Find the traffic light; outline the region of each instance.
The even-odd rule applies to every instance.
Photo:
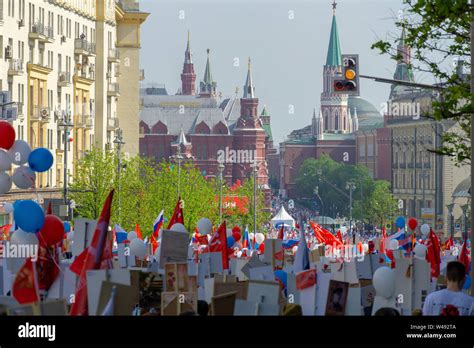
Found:
[[[333,81],[333,92],[337,94],[360,95],[359,84],[359,62],[357,54],[347,54],[342,56],[343,66],[342,76],[336,76]]]

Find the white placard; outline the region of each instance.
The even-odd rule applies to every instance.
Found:
[[[71,252],[73,256],[77,256],[81,254],[85,248],[89,246],[93,238],[93,235],[96,228],[97,222],[94,220],[82,218],[77,218],[74,222],[74,235]]]
[[[272,266],[266,266],[262,267],[252,268],[249,271],[250,279],[253,280],[273,281],[275,280],[275,276],[274,271]]]

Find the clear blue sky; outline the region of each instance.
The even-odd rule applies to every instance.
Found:
[[[311,124],[312,108],[319,108],[320,96],[322,89],[322,68],[326,58],[332,14],[331,0],[141,0],[141,9],[151,14],[142,28],[141,66],[145,69],[146,79],[143,83],[165,83],[169,94],[175,94],[181,83],[180,79],[188,28],[191,32],[191,44],[198,85],[204,74],[207,47],[211,49],[212,74],[223,96],[232,95],[238,85],[241,91],[245,80],[247,57],[252,56],[254,81],[257,95],[260,100],[260,111],[265,103],[272,118],[272,130],[277,145],[293,130]],[[391,38],[400,35],[393,22],[402,6],[402,0],[338,0],[337,19],[342,53],[357,53],[360,57],[360,69],[362,74],[392,78],[396,63],[369,47],[379,39]],[[380,110],[380,103],[387,102],[390,85],[361,80],[361,96],[371,102]],[[240,67],[234,67],[235,58],[240,59]],[[294,105],[294,114],[289,113],[289,105]],[[418,76],[419,81],[427,80]]]

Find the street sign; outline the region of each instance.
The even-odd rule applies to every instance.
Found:
[[[421,218],[424,219],[433,219],[434,217],[434,208],[421,208]]]

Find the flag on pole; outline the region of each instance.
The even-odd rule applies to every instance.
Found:
[[[282,222],[281,227],[278,233],[277,239],[283,240],[284,238],[284,225]]]
[[[467,248],[467,240],[465,239],[463,243],[461,251],[458,257],[458,261],[464,264],[466,271],[466,273],[468,273],[470,268],[470,257],[469,252]]]
[[[114,191],[113,189],[109,194],[105,202],[90,245],[83,253],[87,253],[83,256],[84,262],[79,276],[79,280],[77,284],[75,296],[75,301],[73,302],[70,314],[73,315],[88,315],[87,280],[87,271],[100,269],[105,266],[102,261],[103,261],[105,257],[111,256],[111,249],[110,251],[110,255],[103,255],[107,253],[107,248],[106,244],[112,240],[107,241],[108,228],[110,219],[112,202]],[[71,266],[71,270],[76,260],[76,259]],[[110,266],[109,262],[106,266]]]
[[[60,270],[58,266],[59,264],[59,256],[57,250],[55,246],[47,246],[42,242],[41,242],[38,249],[38,256],[36,264],[36,268],[38,281],[38,286],[40,290],[48,290],[54,282],[59,275]]]
[[[226,224],[224,220],[219,228],[214,234],[211,239],[209,244],[211,252],[221,252],[222,256],[223,269],[229,269],[228,250],[227,244],[226,229]]]
[[[298,248],[296,252],[293,272],[296,273],[300,272],[304,270],[308,270],[310,268],[309,255],[309,249],[307,245],[304,230],[303,223],[300,217],[299,226],[300,224],[300,240],[298,244]]]
[[[143,240],[143,239],[140,228],[139,224],[137,223],[135,227],[135,231],[137,235],[137,237],[138,239]]]
[[[151,236],[152,251],[153,255],[158,247],[159,232],[163,225],[164,221],[164,209],[162,209],[159,214],[157,218],[155,220],[153,224],[153,232]]]
[[[183,204],[183,203],[180,196],[179,197],[173,213],[172,217],[169,222],[167,229],[170,229],[174,224],[179,223],[183,224],[184,226]]]
[[[431,276],[437,278],[440,273],[440,245],[438,237],[435,234],[431,228],[430,231],[427,246],[427,253],[426,257],[427,261],[431,264]]]
[[[120,225],[116,224],[115,224],[114,228],[115,232],[115,239],[118,245],[119,244],[124,243],[127,239],[127,233]]]
[[[336,234],[338,240],[342,243],[343,243],[343,241],[342,234],[340,230],[338,230]]]
[[[52,201],[50,200],[48,205],[46,215],[51,215],[52,213]]]
[[[242,248],[244,248],[248,249],[251,245],[249,234],[248,227],[247,225],[244,231],[243,240]]]
[[[383,226],[382,229],[382,237],[379,244],[379,251],[381,254],[385,254],[385,250],[386,238],[387,238],[385,226]]]
[[[33,265],[32,259],[28,258],[24,264],[18,272],[15,278],[12,288],[12,296],[21,304],[32,303],[40,301],[38,290],[35,272],[35,265]]]

